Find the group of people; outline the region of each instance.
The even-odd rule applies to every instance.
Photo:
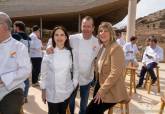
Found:
[[[129,102],[130,100],[126,90],[124,78],[126,65],[130,62],[138,62],[130,57],[139,51],[134,49],[130,46],[135,45],[137,38],[132,36],[130,44],[120,46],[120,43],[116,39],[116,34],[110,22],[103,22],[98,26],[98,39],[93,35],[94,27],[94,21],[92,17],[86,16],[82,19],[81,26],[81,33],[75,34],[70,36],[65,28],[61,26],[57,26],[53,29],[51,39],[48,43],[46,51],[42,60],[42,45],[41,41],[34,38],[39,37],[39,30],[35,25],[33,28],[33,33],[25,38],[20,38],[23,39],[22,43],[16,40],[22,41],[14,36],[20,36],[20,31],[17,31],[12,38],[11,31],[12,23],[9,17],[6,13],[0,12],[0,60],[3,62],[0,65],[0,114],[19,114],[22,106],[23,100],[27,95],[29,85],[29,81],[28,79],[31,73],[31,62],[32,64],[32,83],[33,85],[37,84],[39,72],[41,68],[40,86],[42,93],[42,98],[43,102],[48,104],[48,114],[66,114],[67,107],[69,106],[71,114],[74,114],[75,104],[75,100],[78,90],[80,90],[80,107],[79,114],[103,114],[107,109],[111,108],[116,104],[122,102]],[[138,87],[142,85],[143,74],[148,71],[148,67],[155,67],[162,56],[156,54],[162,52],[161,48],[156,45],[157,41],[152,39],[150,39],[151,46],[147,47],[143,55],[144,60],[142,62],[147,66],[143,68],[141,75],[141,79],[138,85]],[[91,84],[94,78],[94,71],[96,82],[93,98],[88,105],[89,92]],[[152,74],[153,84],[156,80]],[[25,33],[25,29],[21,29],[21,33]],[[14,25],[14,31],[17,27],[16,23]],[[34,46],[35,50],[30,51]],[[29,42],[24,43],[25,39]],[[150,65],[151,60],[154,64]],[[153,74],[153,71],[148,73]],[[40,48],[40,51],[36,50]],[[37,51],[37,55],[35,51]]]
[[[130,38],[130,42],[126,43],[124,41],[122,37],[120,37],[117,39],[117,43],[121,46],[123,47],[123,49],[125,56],[125,60],[126,66],[131,67],[129,66],[138,68],[138,65],[139,67],[136,57],[137,59],[137,54],[140,57],[142,54],[142,63],[143,63],[139,76],[139,81],[137,85],[136,84],[136,88],[141,88],[143,84],[143,81],[146,73],[147,71],[150,75],[152,80],[152,84],[154,84],[157,80],[157,76],[155,75],[154,68],[156,68],[159,62],[159,61],[163,60],[163,49],[157,44],[157,40],[154,36],[150,36],[150,37],[146,39],[146,46],[143,51],[143,53],[141,53],[139,52],[136,44],[137,40],[137,37],[133,36]],[[118,36],[120,36],[119,34]]]

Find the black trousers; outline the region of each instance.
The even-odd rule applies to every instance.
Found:
[[[92,100],[89,104],[86,111],[86,114],[104,114],[105,111],[110,108],[114,106],[116,103],[103,103],[101,102],[100,104],[94,103],[94,100]],[[100,87],[99,82],[97,82],[95,88],[93,98],[95,96]]]
[[[42,58],[38,57],[39,58],[35,57],[37,58],[31,58],[32,66],[32,84],[34,84],[38,82],[38,78],[41,70],[41,66]]]
[[[23,104],[23,90],[21,89],[17,89],[13,91],[6,95],[0,102],[0,114],[20,114],[20,110]]]
[[[66,110],[69,102],[69,99],[68,99],[63,102],[58,103],[54,103],[48,102],[48,114],[66,114]]]

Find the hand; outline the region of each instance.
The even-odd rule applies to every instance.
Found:
[[[52,47],[50,47],[46,49],[46,53],[49,54],[53,54],[54,52],[54,48]]]
[[[3,84],[3,82],[0,78],[0,84]]]
[[[3,84],[3,80],[2,82],[1,77],[0,78],[0,84]]]
[[[150,59],[154,58],[153,57],[147,54],[145,55]]]
[[[46,103],[46,89],[43,89],[42,92],[42,100],[44,103],[45,105]]]
[[[100,94],[99,95],[98,91],[94,98],[94,103],[100,104],[102,102]]]
[[[144,65],[142,66],[147,67],[145,63],[142,64]]]

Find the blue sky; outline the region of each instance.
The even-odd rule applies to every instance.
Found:
[[[157,11],[163,9],[165,9],[165,0],[142,0],[138,3],[137,7],[136,18],[142,17]],[[126,17],[122,20],[124,21],[122,21],[116,25],[114,26],[119,27],[126,25],[127,23],[127,17]]]

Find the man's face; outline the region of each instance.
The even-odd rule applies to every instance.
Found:
[[[5,22],[0,20],[0,42],[1,42],[7,39],[8,38],[7,34],[8,30],[8,28]]]
[[[14,25],[13,28],[14,32],[19,32],[18,29],[19,28]]]
[[[36,33],[37,37],[40,38],[40,30],[37,30]]]
[[[151,47],[155,47],[156,45],[156,43],[155,42],[151,40],[149,43],[149,44]]]
[[[85,20],[82,20],[81,28],[83,36],[85,39],[89,39],[91,37],[94,30],[93,21],[92,20],[88,20],[84,19]]]
[[[5,30],[5,23],[1,21],[0,22],[0,41],[3,41]]]

